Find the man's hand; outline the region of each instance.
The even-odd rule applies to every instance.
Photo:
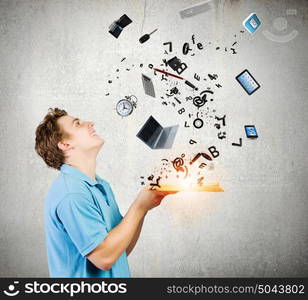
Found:
[[[160,204],[162,200],[169,193],[149,189],[149,187],[147,187],[140,191],[136,199],[134,204],[139,208],[143,210],[145,213]]]

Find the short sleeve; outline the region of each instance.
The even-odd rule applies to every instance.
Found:
[[[72,241],[82,256],[85,256],[97,247],[104,239],[108,234],[105,222],[101,213],[97,206],[94,203],[87,195],[81,194],[69,194],[62,200],[60,202],[57,207],[57,214],[64,227]]]

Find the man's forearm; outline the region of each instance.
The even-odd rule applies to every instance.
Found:
[[[139,238],[143,224],[145,215],[140,222],[137,230],[131,242],[126,250],[126,254],[129,255],[131,253],[135,246]]]
[[[109,270],[122,253],[127,250],[131,251],[139,236],[142,225],[143,219],[147,212],[160,204],[162,200],[166,195],[165,193],[145,188],[139,194],[120,223],[110,231],[104,241],[86,256],[90,261],[99,268],[105,270]]]

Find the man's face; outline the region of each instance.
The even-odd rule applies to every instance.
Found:
[[[83,152],[91,150],[99,150],[102,146],[104,144],[104,140],[96,134],[94,127],[94,122],[89,122],[83,121],[77,118],[68,115],[58,118],[57,122],[61,129],[66,135],[62,141],[66,148],[61,150],[67,150],[74,149],[83,151]]]

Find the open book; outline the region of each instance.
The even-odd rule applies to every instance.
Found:
[[[200,186],[192,186],[186,187],[179,185],[162,185],[159,187],[154,188],[158,191],[166,192],[175,193],[183,191],[200,192],[222,192],[224,191],[220,186],[218,183],[210,183],[212,184],[208,184]]]

